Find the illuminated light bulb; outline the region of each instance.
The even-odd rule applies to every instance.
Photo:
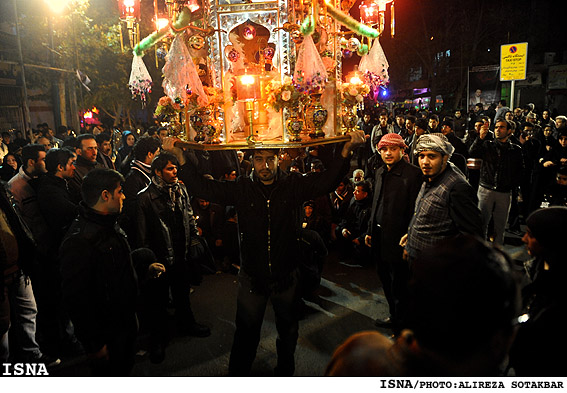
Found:
[[[354,76],[350,79],[350,83],[353,84],[361,84],[363,83],[361,79],[360,80],[359,76]]]
[[[244,85],[250,85],[254,84],[255,80],[254,76],[250,75],[243,75],[241,78],[241,83]]]
[[[200,8],[200,6],[197,0],[190,0],[187,6],[192,13],[196,11]]]
[[[44,0],[44,1],[54,13],[60,14],[63,13],[63,12],[70,2],[70,0]]]
[[[160,30],[168,26],[169,24],[169,20],[166,18],[158,18],[155,23],[156,23],[156,29],[159,30]]]

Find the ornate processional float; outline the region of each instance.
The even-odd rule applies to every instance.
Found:
[[[141,40],[136,40],[138,16],[128,18],[129,8],[123,7],[122,20],[126,22],[133,49],[133,59],[130,83],[132,95],[144,103],[153,83],[142,58],[147,51],[154,50],[157,58],[165,59],[162,85],[166,95],[159,100],[154,113],[171,132],[193,148],[210,149],[239,149],[277,147],[296,147],[345,141],[349,132],[357,127],[357,110],[366,95],[388,84],[388,63],[378,40],[385,28],[385,9],[390,3],[391,21],[390,31],[394,35],[394,3],[390,0],[364,0],[360,6],[361,23],[348,14],[355,0],[271,0],[267,1],[235,0],[165,0],[165,12],[160,16],[158,0],[154,0],[155,20],[163,22],[160,28]],[[360,64],[343,79],[342,60],[354,53],[361,56]],[[139,0],[118,0],[133,5],[130,11],[139,10]]]

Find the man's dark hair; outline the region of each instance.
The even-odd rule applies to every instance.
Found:
[[[77,148],[81,148],[82,150],[82,141],[92,139],[96,141],[95,136],[91,134],[82,134],[77,137]]]
[[[563,166],[562,166],[557,170],[557,174],[559,174],[565,176],[567,175],[567,165]]]
[[[501,99],[499,102],[501,105],[505,107],[507,104],[506,105],[506,101],[505,99]]]
[[[407,115],[405,118],[407,119],[405,120],[409,120],[413,123],[417,122],[416,121],[416,116],[411,115]]]
[[[168,128],[166,127],[159,127],[156,132],[157,135],[159,135],[159,133],[163,130],[165,130],[169,132]]]
[[[106,190],[112,194],[121,183],[124,182],[124,177],[117,171],[105,168],[96,168],[91,171],[84,177],[81,189],[81,195],[84,202],[87,206],[92,208],[98,201],[103,191]]]
[[[65,168],[70,158],[72,158],[75,154],[69,150],[65,149],[53,148],[47,152],[45,161],[46,165],[47,172],[54,175],[57,171],[60,164],[64,169]]]
[[[427,130],[428,126],[428,123],[426,119],[424,118],[418,118],[415,123],[418,128],[425,130]]]
[[[159,154],[153,161],[151,165],[151,171],[153,175],[158,171],[162,171],[167,166],[168,162],[170,162],[178,167],[179,167],[179,163],[177,158],[174,154],[164,151]]]
[[[156,133],[157,127],[155,126],[150,126],[147,130],[147,135],[151,137],[153,137]]]
[[[501,330],[513,332],[514,320],[518,317],[520,297],[517,283],[512,271],[509,257],[502,251],[478,238],[468,235],[461,235],[439,243],[434,247],[422,253],[413,264],[412,277],[409,286],[408,308],[405,326],[413,331],[419,343],[430,350],[455,357],[464,357],[488,345],[495,332]]]
[[[484,105],[482,103],[479,103],[475,104],[475,106],[480,108],[481,110],[484,109]]]
[[[325,170],[325,167],[322,161],[318,159],[314,159],[311,163],[311,166],[310,171],[311,169],[316,170],[321,170],[321,171]]]
[[[522,130],[526,127],[530,128],[534,128],[536,126],[533,123],[527,122],[526,121],[522,123]]]
[[[252,158],[254,157],[255,153],[262,151],[268,151],[274,155],[277,156],[279,153],[279,149],[254,149],[252,153]]]
[[[78,142],[77,137],[71,136],[66,137],[63,142],[63,147],[69,147],[74,149],[78,148]]]
[[[446,125],[446,126],[450,127],[451,130],[455,129],[453,120],[449,120],[449,118],[447,119],[442,122],[442,126]]]
[[[22,148],[22,160],[24,168],[24,170],[27,166],[29,158],[30,159],[37,161],[39,156],[39,152],[42,151],[46,151],[44,146],[39,144],[29,144],[31,145],[27,145]]]
[[[3,131],[1,134],[2,137],[7,136],[7,137],[11,137],[11,136],[10,132],[6,131]]]
[[[229,175],[233,172],[235,172],[237,171],[234,167],[230,166],[226,166],[222,169],[222,173],[224,176]]]
[[[133,148],[134,159],[139,161],[143,161],[149,153],[154,153],[159,147],[160,149],[161,144],[159,140],[153,137],[148,136],[144,136],[139,139],[135,144]]]
[[[430,120],[433,119],[437,121],[439,121],[439,116],[436,114],[431,114],[429,117]]]
[[[58,135],[67,134],[68,130],[67,126],[63,125],[59,125],[57,129],[57,133]]]
[[[498,118],[500,119],[497,119],[495,123],[499,122],[503,122],[507,124],[506,125],[507,130],[513,129],[511,123],[506,120],[502,118]]]
[[[484,122],[490,122],[490,117],[489,117],[485,115],[481,116],[480,119]]]
[[[97,135],[96,135],[95,139],[98,145],[108,141],[111,141],[111,137],[109,134],[105,133],[101,133]]]
[[[362,191],[366,192],[369,194],[371,193],[372,189],[372,187],[369,181],[365,180],[362,181],[356,182],[355,181],[354,186],[355,188],[360,186],[361,188],[362,186]]]

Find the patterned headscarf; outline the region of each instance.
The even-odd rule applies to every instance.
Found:
[[[379,150],[383,147],[388,146],[398,146],[403,149],[407,148],[407,146],[404,141],[402,137],[398,134],[394,133],[388,133],[381,138],[377,146],[378,151]]]
[[[423,151],[435,151],[440,153],[443,155],[447,155],[450,157],[453,153],[455,149],[444,135],[440,133],[432,133],[430,134],[425,134],[419,137],[416,146],[414,150],[414,154],[416,155]]]

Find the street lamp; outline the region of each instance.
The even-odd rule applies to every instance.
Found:
[[[390,27],[392,38],[395,32],[394,0],[363,0],[359,7],[360,13],[360,19],[362,23],[371,26],[377,26],[377,30],[381,33],[384,31],[385,25],[385,14],[388,3],[391,3],[390,7],[391,13],[391,23]]]
[[[71,2],[73,0],[44,0],[44,1],[49,7],[52,12],[56,14],[62,14]]]
[[[132,48],[140,41],[139,32],[140,8],[140,0],[118,0],[119,7],[120,11],[120,20],[125,23],[128,31],[129,41]],[[120,28],[121,42],[122,46],[122,31]]]

